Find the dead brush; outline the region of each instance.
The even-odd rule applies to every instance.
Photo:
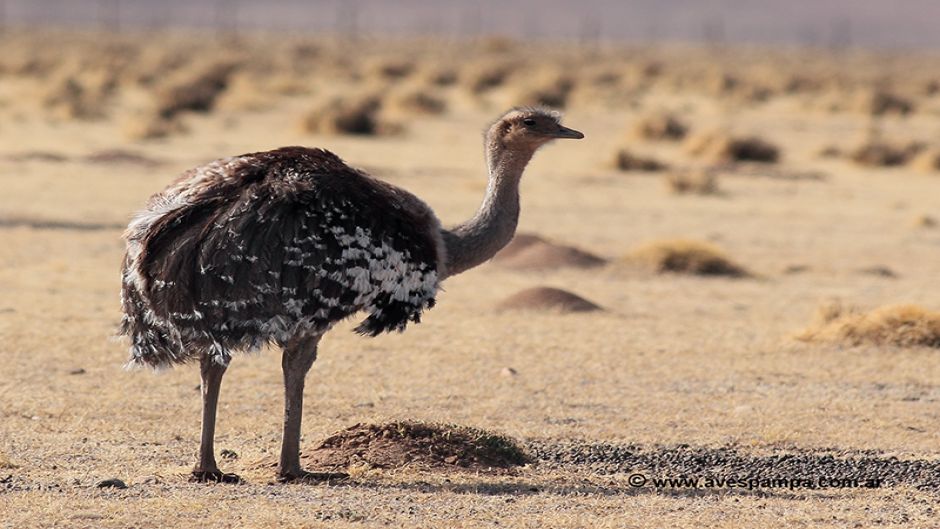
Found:
[[[774,144],[758,136],[746,136],[738,137],[722,131],[714,131],[692,136],[686,141],[685,148],[688,153],[715,164],[739,162],[751,162],[776,163],[780,157],[780,149]]]
[[[846,306],[838,302],[830,302],[819,307],[812,323],[809,327],[796,335],[797,340],[813,343],[834,343],[852,346],[866,345],[908,347],[920,346],[936,348],[940,348],[940,312],[932,311],[916,305],[892,305],[879,308],[866,312],[851,306]]]
[[[521,89],[516,96],[516,104],[530,106],[545,106],[555,108],[564,108],[567,104],[572,91],[575,87],[575,81],[569,76],[562,74],[550,74],[534,81],[531,85]]]
[[[147,111],[134,114],[124,119],[121,127],[124,135],[129,139],[137,141],[162,139],[171,136],[187,132],[188,129],[179,117],[166,118],[154,111]]]
[[[304,133],[335,135],[362,135],[366,136],[391,134],[399,131],[400,127],[396,124],[385,120],[380,116],[382,101],[380,97],[373,95],[338,97],[318,106],[303,116],[300,123],[300,128]]]
[[[416,69],[416,65],[414,61],[408,60],[383,58],[379,58],[367,65],[366,72],[369,77],[392,81],[405,79],[411,75]]]
[[[237,70],[237,65],[232,62],[220,62],[180,72],[182,74],[157,91],[156,98],[157,113],[163,118],[170,119],[185,111],[200,112],[208,112],[212,110],[218,98],[228,87],[232,74]]]
[[[476,95],[480,95],[488,91],[503,85],[509,77],[513,69],[511,64],[503,61],[494,62],[492,61],[482,61],[468,65],[461,73],[460,78],[461,84],[465,87],[472,93]]]
[[[722,250],[709,243],[685,239],[669,239],[645,243],[635,248],[622,260],[626,263],[649,269],[657,273],[671,273],[710,276],[723,276],[736,278],[752,276],[750,272],[730,259]]]
[[[925,148],[924,144],[919,142],[910,142],[905,144],[893,143],[875,139],[865,142],[848,152],[849,159],[859,165],[867,167],[887,167],[904,165]]]
[[[684,139],[688,132],[688,126],[673,115],[666,113],[655,113],[644,117],[638,120],[635,124],[632,130],[633,136],[642,139],[652,141],[678,141]]]
[[[880,116],[892,114],[897,115],[904,116],[913,112],[915,108],[914,103],[909,99],[887,90],[877,89],[868,89],[857,93],[854,97],[851,104],[851,108],[858,112],[873,116]]]
[[[622,171],[656,172],[668,169],[668,165],[656,159],[635,154],[625,148],[621,148],[616,151],[613,157],[612,164],[615,169]]]
[[[913,170],[924,173],[935,173],[940,171],[940,149],[936,148],[926,148],[911,157],[909,165]]]
[[[59,79],[48,84],[49,89],[42,97],[41,106],[54,117],[67,120],[89,120],[104,117],[108,103],[116,88],[116,82],[113,76],[102,74],[66,75]]]
[[[668,190],[675,194],[716,195],[720,193],[718,183],[717,173],[713,170],[704,168],[685,168],[669,172],[664,175],[664,181]]]
[[[388,106],[399,114],[437,115],[445,112],[447,108],[447,102],[443,97],[431,90],[418,87],[409,87],[394,93],[389,97]]]
[[[459,78],[457,70],[451,67],[443,66],[430,66],[420,75],[424,82],[431,85],[442,87],[447,87],[456,84]]]

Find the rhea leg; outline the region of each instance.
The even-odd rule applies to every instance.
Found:
[[[224,474],[218,468],[214,452],[214,435],[218,401],[222,379],[227,367],[216,362],[209,356],[204,354],[200,360],[201,390],[203,405],[201,427],[201,441],[199,455],[199,460],[192,473],[192,479],[201,482],[237,483],[241,480],[234,474]]]
[[[317,347],[320,336],[296,339],[285,345],[282,358],[282,367],[285,390],[285,412],[282,444],[278,472],[279,480],[284,481],[302,480],[307,481],[320,481],[343,478],[348,476],[340,473],[314,473],[305,471],[301,468],[299,451],[305,379],[317,356]]]

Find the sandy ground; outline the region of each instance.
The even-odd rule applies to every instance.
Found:
[[[718,196],[679,196],[669,193],[659,175],[614,172],[606,164],[640,110],[587,104],[569,109],[564,122],[585,132],[586,140],[549,146],[537,155],[524,178],[521,228],[614,260],[603,269],[515,272],[490,264],[447,281],[437,307],[402,335],[360,339],[346,322],[325,337],[307,385],[303,443],[311,444],[351,424],[409,418],[469,425],[505,433],[546,450],[543,462],[507,475],[363,469],[342,485],[279,485],[267,465],[277,455],[281,417],[281,377],[277,350],[235,359],[223,386],[216,447],[238,453],[221,464],[248,482],[237,486],[191,484],[185,480],[198,448],[198,374],[190,366],[159,373],[122,370],[127,345],[112,338],[119,315],[120,232],[135,209],[182,170],[216,157],[291,144],[322,146],[425,199],[448,225],[472,214],[485,188],[479,131],[504,109],[501,101],[456,101],[444,116],[413,118],[401,136],[376,139],[303,135],[293,125],[310,103],[302,96],[286,98],[267,110],[190,116],[188,134],[132,145],[110,122],[64,122],[24,117],[25,109],[5,106],[0,142],[0,527],[265,527],[482,526],[537,527],[788,526],[807,527],[930,526],[935,524],[940,462],[940,360],[935,349],[805,344],[794,339],[820,302],[834,298],[868,307],[902,302],[940,308],[936,283],[940,230],[915,226],[916,218],[940,212],[940,178],[903,168],[869,169],[815,156],[820,147],[861,135],[867,117],[806,112],[795,101],[775,100],[758,107],[724,108],[699,96],[653,95],[643,100],[643,108],[685,105],[689,122],[705,128],[733,117],[733,128],[773,139],[785,152],[778,171],[819,171],[825,178],[808,180],[723,172]],[[632,487],[628,476],[678,477],[670,473],[720,474],[734,465],[672,464],[667,456],[679,449],[745,458],[773,479],[793,468],[767,463],[780,454],[809,454],[803,477],[816,476],[812,461],[869,459],[864,473],[888,480],[881,488],[808,489]],[[655,274],[616,264],[636,243],[677,236],[712,241],[757,275],[743,280]],[[496,313],[492,307],[513,292],[540,284],[568,289],[607,309],[591,314]],[[591,461],[551,457],[567,446],[576,454],[600,445],[649,454],[646,469],[615,464],[616,454]],[[887,135],[937,138],[937,117],[930,112],[885,121]],[[159,166],[87,163],[83,155],[123,147],[164,162]],[[689,161],[678,147],[649,144],[645,149],[677,164]],[[62,154],[65,161],[15,160],[10,155],[33,151]],[[851,479],[853,466],[822,466],[817,471]],[[98,489],[96,482],[120,477],[129,489]],[[898,472],[898,462],[917,462],[919,473]],[[897,274],[891,278],[864,272],[882,266]]]

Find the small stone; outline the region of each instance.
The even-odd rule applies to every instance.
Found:
[[[501,370],[500,374],[505,377],[513,377],[517,375],[518,375],[518,371],[511,367],[505,367]]]
[[[82,368],[75,368],[77,369],[73,369],[68,372],[69,375],[81,375],[86,373],[86,370]]]
[[[450,456],[449,456],[444,459],[444,462],[448,464],[456,464],[458,460],[458,457],[454,455]]]
[[[107,488],[126,489],[129,487],[121,480],[116,478],[112,478],[101,481],[96,484],[97,488]]]

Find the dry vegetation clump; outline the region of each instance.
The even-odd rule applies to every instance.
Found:
[[[852,104],[852,108],[859,112],[873,116],[879,116],[891,114],[900,115],[907,115],[913,112],[914,106],[912,101],[894,93],[883,89],[872,89],[862,91],[855,96]]]
[[[107,100],[113,93],[115,89],[114,79],[110,77],[100,77],[96,79],[90,76],[68,75],[48,84],[49,88],[42,98],[42,106],[56,118],[69,120],[73,119],[86,120],[104,117]]]
[[[567,291],[550,287],[533,287],[516,293],[499,302],[496,307],[497,311],[519,310],[563,313],[590,312],[603,310],[600,306],[577,295]]]
[[[461,83],[471,92],[478,95],[504,84],[512,72],[512,65],[504,62],[492,63],[494,62],[480,62],[469,65],[460,75]]]
[[[625,259],[627,263],[636,264],[653,270],[658,273],[675,273],[711,276],[746,277],[752,275],[745,268],[731,260],[723,251],[711,244],[693,240],[675,239],[650,242],[639,246],[630,252]]]
[[[415,70],[415,62],[410,60],[394,59],[381,59],[369,65],[368,70],[372,77],[376,77],[387,80],[401,80],[411,75]]]
[[[668,165],[658,160],[652,158],[635,155],[625,148],[621,148],[614,154],[613,163],[614,168],[623,171],[633,171],[654,172],[668,169]]]
[[[706,168],[689,168],[684,169],[675,170],[665,174],[665,182],[669,190],[676,194],[685,194],[714,195],[719,193],[717,172]]]
[[[567,267],[576,268],[591,268],[604,265],[606,260],[593,254],[574,247],[553,243],[533,234],[517,234],[509,244],[493,257],[493,262],[505,267],[520,270],[554,269]]]
[[[870,167],[886,167],[903,165],[924,149],[924,144],[917,142],[912,142],[905,144],[895,144],[877,140],[873,140],[864,143],[853,149],[848,155],[852,161],[860,165]]]
[[[724,163],[748,161],[754,162],[773,163],[778,162],[780,155],[780,149],[775,145],[757,136],[736,137],[724,132],[710,132],[691,136],[684,146],[690,154],[703,158],[711,163]]]
[[[633,128],[633,133],[636,137],[647,140],[660,141],[678,141],[684,138],[688,131],[688,126],[673,115],[666,113],[657,113],[644,117],[638,121]]]
[[[129,139],[134,140],[153,140],[165,138],[169,136],[184,133],[188,131],[188,129],[178,116],[167,118],[162,116],[155,112],[142,112],[131,116],[125,119],[122,125],[123,134]]]
[[[819,308],[812,324],[797,336],[797,339],[808,342],[840,343],[852,346],[867,345],[909,347],[918,346],[940,348],[940,312],[928,310],[916,305],[894,305],[882,307],[868,312],[864,312],[854,307],[848,307],[838,303],[827,303]]]
[[[926,214],[917,216],[914,221],[914,226],[918,228],[932,228],[937,227],[940,223],[936,218]]]
[[[436,115],[444,113],[447,108],[447,103],[445,99],[439,95],[427,89],[415,88],[409,88],[392,95],[389,99],[389,106],[401,113],[406,114]]]
[[[932,173],[940,171],[940,149],[934,148],[927,148],[911,157],[909,164],[911,168],[917,171],[927,173]]]
[[[317,469],[343,469],[365,465],[374,468],[386,469],[407,467],[425,470],[466,470],[478,472],[509,469],[528,464],[531,460],[518,443],[509,437],[470,427],[409,421],[398,421],[385,424],[357,424],[333,435],[311,450],[304,450],[302,458],[307,467]]]
[[[380,113],[382,102],[378,96],[371,95],[347,97],[338,97],[327,102],[307,113],[302,119],[300,125],[303,132],[317,134],[379,135],[394,133],[398,131],[397,126],[381,118]]]
[[[444,66],[437,66],[435,67],[429,67],[421,76],[426,83],[436,86],[443,87],[451,86],[457,83],[459,77],[456,69]]]
[[[224,111],[264,111],[273,105],[271,94],[285,95],[298,87],[280,85],[275,88],[274,82],[287,81],[283,75],[275,79],[273,75],[268,80],[243,74],[232,76],[227,87],[219,96],[215,103],[215,108]]]
[[[229,62],[223,62],[184,71],[180,77],[157,90],[156,99],[156,106],[158,115],[166,119],[172,119],[183,111],[206,112],[212,110],[218,97],[228,86],[232,75],[236,70],[236,64]]]
[[[571,93],[575,86],[574,80],[566,75],[561,74],[549,76],[522,89],[516,97],[516,103],[520,105],[539,106],[546,106],[556,108],[564,108],[567,104]]]
[[[153,158],[137,152],[123,149],[108,149],[106,150],[96,151],[84,157],[84,161],[87,163],[105,165],[136,165],[144,167],[156,167],[164,164],[163,160]]]

